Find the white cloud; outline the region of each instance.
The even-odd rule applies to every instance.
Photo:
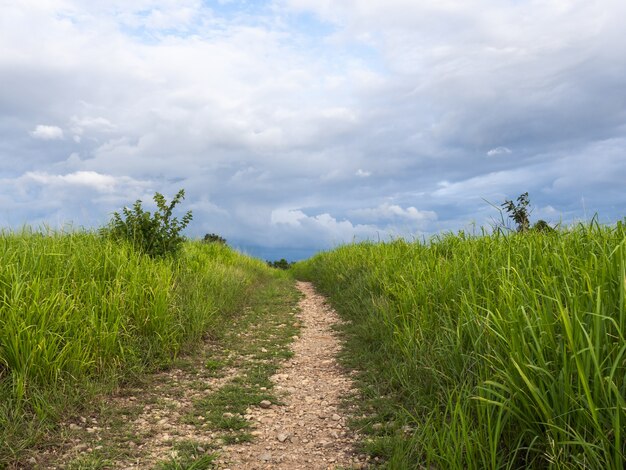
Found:
[[[326,212],[321,214],[307,217],[299,221],[301,229],[309,240],[309,243],[315,243],[322,246],[331,244],[344,243],[348,243],[357,240],[372,239],[383,230],[375,226],[371,225],[354,224],[347,219],[339,220]]]
[[[356,176],[358,176],[362,178],[366,178],[370,176],[371,176],[372,172],[361,169],[358,169],[356,173]]]
[[[37,125],[35,129],[29,133],[34,139],[48,140],[60,140],[64,138],[64,132],[60,127],[47,125]]]
[[[356,224],[347,219],[340,220],[326,212],[310,216],[298,209],[286,209],[282,208],[271,211],[271,223],[274,228],[271,232],[266,244],[270,246],[313,246],[318,247],[341,243],[346,243],[356,240],[372,239],[387,234],[386,229],[366,224]]]
[[[508,148],[503,146],[500,146],[489,150],[487,153],[488,156],[494,156],[507,154],[511,154],[512,150]]]
[[[378,221],[390,221],[400,219],[416,222],[428,222],[437,220],[437,215],[434,211],[424,210],[419,210],[412,206],[406,208],[393,204],[385,203],[376,207],[352,210],[350,214],[363,220],[375,222]]]
[[[145,183],[126,176],[120,177],[116,177],[91,171],[79,171],[63,175],[51,174],[44,172],[27,172],[22,179],[28,181],[32,181],[47,186],[75,186],[91,188],[99,192],[110,193],[122,187],[130,185],[145,186]],[[75,154],[70,156],[71,161],[76,161]]]
[[[492,172],[456,182],[442,181],[438,183],[438,188],[432,193],[433,197],[440,198],[445,198],[448,200],[479,200],[482,198],[486,198],[490,200],[496,195],[504,195],[506,191],[517,191],[517,188],[523,188],[526,182],[532,181],[533,185],[540,184],[545,184],[549,181],[551,175],[541,174],[538,171],[531,168],[519,168],[517,169]]]
[[[276,209],[271,212],[271,224],[275,225],[279,224],[283,224],[295,226],[301,226],[301,221],[307,218],[306,214],[299,210],[285,209]]]
[[[68,173],[54,173],[43,171],[30,171],[14,178],[0,178],[0,198],[7,201],[6,207],[13,207],[11,211],[0,211],[0,224],[18,227],[26,223],[33,226],[45,225],[58,228],[69,224],[91,228],[101,226],[109,220],[112,212],[139,199],[150,202],[153,194],[152,182],[140,180],[126,176],[116,176],[88,171],[76,171]]]
[[[109,120],[103,117],[96,117],[84,116],[82,117],[72,116],[71,121],[71,131],[78,136],[81,136],[86,130],[100,132],[110,132],[115,130],[116,126],[112,124]]]

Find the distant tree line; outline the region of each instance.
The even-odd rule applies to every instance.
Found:
[[[279,269],[286,270],[293,266],[294,262],[288,262],[286,259],[282,258],[280,260],[272,261],[267,261],[268,266]]]

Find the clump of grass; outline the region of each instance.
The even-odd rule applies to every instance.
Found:
[[[165,366],[184,348],[192,348],[200,338],[224,328],[225,319],[245,304],[249,288],[263,276],[269,276],[271,270],[261,261],[243,256],[223,245],[188,242],[183,245],[177,258],[152,258],[141,254],[130,245],[115,242],[92,233],[41,233],[25,230],[19,233],[0,233],[0,465],[18,458],[23,449],[34,444],[59,415],[94,393],[109,389],[141,372]]]
[[[166,461],[159,462],[155,465],[155,469],[160,470],[203,470],[215,467],[214,462],[217,456],[215,453],[207,454],[205,448],[206,444],[186,440],[177,442],[173,446],[176,457],[173,457]]]
[[[369,446],[388,459],[391,468],[416,468],[433,465],[437,468],[622,468],[626,457],[626,223],[606,228],[595,223],[566,231],[470,237],[463,234],[441,236],[426,244],[401,241],[346,245],[295,266],[296,275],[315,281],[347,320],[348,349],[345,360],[362,369],[363,393],[376,410],[389,411],[389,405],[377,406],[376,401],[382,394],[395,411],[384,419],[410,425],[411,433],[398,431],[391,442],[388,434]]]

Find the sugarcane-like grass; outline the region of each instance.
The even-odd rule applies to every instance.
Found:
[[[609,227],[592,224],[554,233],[530,233],[469,236],[462,234],[441,236],[427,243],[400,241],[346,245],[296,265],[297,276],[314,280],[348,321],[348,363],[363,369],[364,390],[381,390],[387,419],[406,424],[405,430],[383,436],[381,453],[388,459],[390,468],[492,469],[509,468],[571,468],[622,469],[626,456],[626,224]]]
[[[224,245],[187,242],[177,258],[154,259],[140,254],[127,245],[113,242],[93,233],[78,232],[74,233],[38,232],[26,229],[18,233],[5,232],[0,235],[0,467],[18,459],[23,449],[37,445],[69,407],[75,407],[95,394],[117,386],[137,374],[167,365],[184,348],[190,348],[203,336],[225,326],[229,315],[242,305],[251,286],[259,276],[268,276],[269,270],[263,262],[238,254]]]

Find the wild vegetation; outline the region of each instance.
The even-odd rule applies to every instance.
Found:
[[[426,242],[362,243],[344,246],[293,265],[284,260],[265,263],[234,252],[219,235],[209,234],[201,241],[186,241],[180,232],[192,219],[190,211],[180,220],[172,214],[185,195],[181,190],[169,204],[161,194],[155,196],[157,211],[150,215],[138,201],[98,233],[5,232],[0,235],[0,466],[17,462],[67,415],[94,396],[131,382],[145,373],[169,366],[182,351],[193,349],[199,340],[223,330],[236,312],[276,310],[270,304],[282,305],[283,314],[290,315],[295,298],[282,269],[289,268],[297,277],[313,281],[346,319],[344,363],[360,372],[362,417],[352,423],[371,436],[363,443],[367,452],[382,459],[389,468],[583,468],[622,469],[626,451],[626,220],[610,227],[592,223],[565,230],[530,223],[527,194],[501,205],[518,228],[476,236],[447,234]],[[269,390],[269,376],[279,364],[271,362],[242,389],[248,406]],[[231,403],[208,401],[204,421],[219,421]],[[293,335],[296,323],[275,317],[276,328],[285,327],[284,341]],[[279,354],[262,346],[262,354]],[[264,341],[264,331],[253,332]]]
[[[202,240],[205,243],[214,243],[227,244],[227,243],[226,239],[219,235],[214,233],[209,233],[205,234]]]
[[[500,208],[496,207],[501,215],[501,221],[495,224],[495,231],[511,230],[504,218],[502,212],[506,212],[508,218],[515,223],[517,232],[524,232],[531,230],[542,232],[553,232],[554,228],[548,224],[545,220],[538,220],[535,224],[531,226],[530,217],[532,210],[530,206],[529,194],[526,192],[517,197],[516,202],[507,199],[504,203],[500,205]]]
[[[93,233],[42,233],[26,230],[18,233],[3,233],[0,237],[0,464],[13,461],[26,448],[35,444],[69,408],[87,401],[86,397],[109,390],[141,373],[167,365],[181,350],[193,347],[203,335],[210,334],[231,315],[245,306],[250,289],[261,279],[273,276],[264,262],[241,255],[222,245],[187,241],[178,247],[178,257],[148,257],[130,243],[124,243]]]
[[[528,230],[529,220],[516,221],[523,230],[476,236],[445,234],[427,243],[400,241],[346,245],[295,265],[296,276],[313,281],[346,319],[347,348],[343,360],[361,371],[363,418],[355,423],[371,435],[365,445],[370,453],[385,457],[390,468],[494,469],[507,468],[571,468],[622,469],[626,454],[626,221],[609,228],[595,223],[559,231]]]
[[[169,204],[163,195],[157,192],[153,197],[158,209],[152,214],[143,208],[141,200],[137,200],[133,205],[132,210],[127,207],[123,207],[122,214],[115,211],[109,225],[100,230],[102,234],[116,240],[121,240],[130,243],[136,250],[153,257],[159,257],[176,254],[180,248],[185,239],[182,232],[193,218],[192,212],[188,211],[181,220],[173,216],[174,208],[184,200],[185,191],[181,189],[175,196]]]

